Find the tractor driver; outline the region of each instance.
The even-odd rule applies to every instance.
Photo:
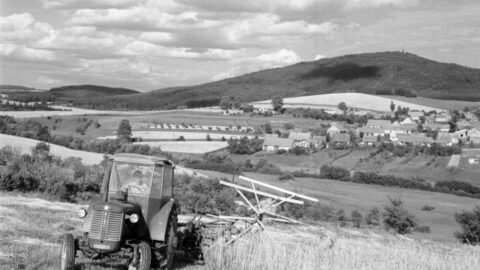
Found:
[[[136,170],[132,173],[132,177],[133,179],[131,182],[127,183],[122,186],[122,190],[126,190],[128,189],[136,193],[147,193],[149,188],[148,185],[143,182],[143,174],[140,170]]]

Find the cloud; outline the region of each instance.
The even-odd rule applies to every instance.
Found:
[[[8,41],[22,41],[35,40],[39,38],[50,34],[53,30],[50,24],[38,22],[35,21],[33,16],[29,13],[17,13],[4,17],[0,17],[0,38],[3,42]]]
[[[85,8],[87,7],[96,9],[112,7],[126,7],[138,4],[140,2],[137,0],[41,0],[44,8],[49,9],[72,9]]]
[[[146,41],[151,43],[160,44],[169,43],[173,41],[173,36],[171,33],[165,32],[143,32],[139,37],[140,40]]]
[[[56,55],[51,51],[38,49],[34,49],[24,46],[26,45],[6,44],[0,44],[0,56],[8,58],[15,60],[32,61],[53,61],[57,59]]]
[[[321,54],[317,54],[316,56],[315,54],[314,61],[315,61],[325,58],[326,58],[326,56]]]
[[[399,7],[401,8],[412,7],[417,5],[421,2],[418,0],[348,0],[346,3],[346,8],[352,9],[353,8],[377,8],[385,6]]]
[[[259,55],[257,58],[260,61],[268,65],[273,68],[297,63],[301,61],[301,59],[294,51],[283,49],[279,50],[279,51],[272,53]]]

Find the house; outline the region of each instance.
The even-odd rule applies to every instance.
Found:
[[[312,139],[312,136],[310,132],[295,132],[291,131],[288,138],[293,141],[294,146],[307,147],[309,147],[310,140]]]
[[[365,135],[362,139],[362,143],[366,145],[374,145],[378,143],[379,141],[379,140],[378,136],[372,135]]]
[[[437,123],[448,123],[451,119],[450,115],[446,114],[442,114],[435,116],[434,122]]]
[[[462,149],[462,155],[461,153],[462,158],[466,159],[468,160],[468,164],[479,164],[480,158],[480,149]]]
[[[436,142],[439,144],[450,146],[454,145],[459,143],[459,140],[457,136],[453,133],[439,132],[437,136]]]
[[[341,125],[337,123],[331,123],[331,125],[327,130],[327,134],[331,137],[333,137],[333,134],[344,133],[346,133],[346,129]]]
[[[263,145],[263,150],[271,152],[275,152],[279,150],[283,150],[287,151],[293,148],[294,141],[292,139],[286,138],[280,138],[272,136],[266,136]]]
[[[432,143],[433,143],[433,138],[429,137],[427,137],[425,133],[412,133],[408,134],[397,134],[396,137],[396,141],[399,143],[407,143],[415,145],[428,145]]]
[[[360,127],[356,129],[356,132],[357,136],[361,137],[368,136],[384,136],[385,134],[385,130],[380,128],[361,127]]]
[[[402,121],[399,123],[402,125],[416,125],[415,119],[414,121],[412,117],[407,117]]]
[[[370,119],[365,126],[366,127],[372,128],[376,128],[383,129],[388,128],[391,126],[391,122],[388,120],[382,120]]]
[[[308,142],[310,146],[313,146],[315,148],[323,148],[326,144],[326,136],[313,136],[311,140]]]
[[[467,133],[468,139],[471,143],[477,144],[480,144],[480,131],[478,129],[474,128],[473,128],[469,130],[468,131]]]
[[[430,129],[430,130],[434,131],[436,130],[440,132],[449,132],[450,130],[450,126],[447,124],[430,123],[426,123],[422,125],[424,130]]]
[[[421,118],[422,117],[424,116],[424,112],[422,111],[410,111],[409,114],[412,120],[419,122],[420,122]]]
[[[336,145],[342,144],[346,145],[350,144],[350,134],[344,133],[334,133],[330,140],[330,144],[338,144]]]
[[[471,127],[471,123],[468,121],[464,119],[462,119],[456,122],[456,124],[458,129],[462,129],[469,128]]]

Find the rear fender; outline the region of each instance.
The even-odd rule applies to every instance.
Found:
[[[168,224],[170,215],[175,206],[174,202],[172,201],[168,201],[161,209],[150,221],[148,225],[149,225],[150,235],[152,240],[159,241],[165,241],[165,236],[166,238]]]

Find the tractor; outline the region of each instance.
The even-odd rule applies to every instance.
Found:
[[[196,252],[195,257],[201,256],[197,247],[199,241],[195,226],[190,225],[183,228],[180,240],[177,236],[177,211],[173,196],[174,164],[169,159],[132,154],[117,154],[110,157],[103,181],[99,199],[91,202],[87,208],[81,208],[78,214],[83,221],[82,235],[77,237],[70,233],[64,235],[61,257],[61,270],[74,269],[77,251],[81,251],[85,257],[94,260],[116,257],[126,259],[129,269],[146,270],[153,268],[172,269],[176,249],[182,249]]]

